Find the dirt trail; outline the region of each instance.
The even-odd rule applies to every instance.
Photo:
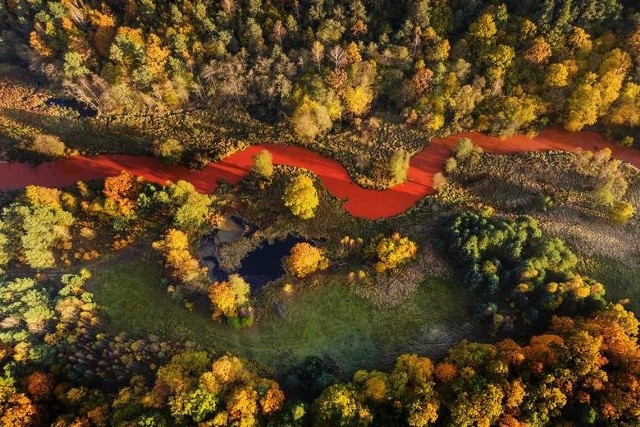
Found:
[[[65,187],[81,180],[98,179],[117,174],[124,170],[156,183],[163,184],[167,181],[188,180],[201,192],[213,192],[221,178],[234,185],[250,171],[253,155],[266,148],[272,153],[275,164],[295,166],[307,169],[318,175],[327,189],[336,197],[349,200],[343,205],[353,216],[371,219],[387,217],[402,213],[426,195],[433,193],[433,176],[442,170],[444,161],[451,155],[451,150],[461,138],[468,137],[487,152],[505,154],[532,151],[560,150],[574,152],[610,147],[614,156],[640,168],[640,150],[618,147],[597,133],[591,132],[572,133],[558,128],[549,128],[533,139],[518,135],[503,139],[478,133],[455,134],[445,138],[432,140],[430,145],[412,157],[407,182],[382,191],[361,188],[352,181],[347,172],[340,163],[303,147],[272,144],[260,144],[235,153],[217,162],[213,162],[202,170],[192,170],[179,166],[168,166],[151,157],[120,155],[103,155],[91,157],[75,156],[41,164],[35,167],[24,163],[0,163],[0,190],[10,190],[32,185],[55,187]]]

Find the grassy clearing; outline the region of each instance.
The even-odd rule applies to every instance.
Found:
[[[626,299],[630,300],[628,307],[636,314],[640,314],[640,264],[633,267],[628,266],[612,258],[604,256],[590,256],[592,257],[582,259],[579,270],[603,283],[607,291],[606,296],[608,300],[615,301]]]
[[[434,354],[462,339],[460,327],[468,316],[471,303],[468,292],[464,292],[461,285],[441,280],[432,280],[423,284],[412,298],[398,309],[386,311],[374,307],[364,300],[356,296],[337,280],[315,287],[305,289],[283,299],[287,314],[286,319],[281,319],[272,307],[264,308],[257,326],[247,330],[234,330],[225,325],[213,322],[204,310],[190,312],[167,295],[160,283],[161,277],[159,269],[151,260],[139,259],[120,263],[113,263],[113,267],[96,273],[91,287],[96,299],[105,309],[111,329],[116,332],[124,330],[134,334],[157,334],[166,339],[189,340],[210,351],[237,353],[281,372],[310,354],[333,358],[338,366],[348,375],[358,368],[380,368],[388,366],[399,353],[416,352],[423,354]]]

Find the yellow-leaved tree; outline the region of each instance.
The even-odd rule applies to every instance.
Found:
[[[361,85],[354,87],[349,87],[345,90],[344,97],[346,103],[347,111],[355,116],[360,116],[364,114],[368,111],[373,99],[373,92],[370,86],[366,85]]]
[[[251,318],[251,310],[249,306],[249,302],[250,286],[239,274],[231,274],[226,281],[218,282],[214,283],[210,286],[208,294],[212,305],[214,319],[219,319],[223,317],[230,319],[234,319],[239,317],[247,318]],[[247,326],[250,324],[240,322],[237,326]]]
[[[273,162],[271,153],[267,150],[262,150],[261,152],[253,156],[252,171],[259,176],[263,177],[268,179],[272,177],[274,170],[273,166]]]
[[[323,270],[327,268],[329,264],[322,250],[306,242],[295,244],[292,248],[289,256],[285,258],[284,265],[287,272],[297,277],[305,277],[319,270]]]
[[[189,240],[187,235],[182,231],[175,229],[169,229],[161,240],[152,243],[153,248],[162,253],[165,259],[165,263],[171,270],[174,277],[182,282],[186,284],[197,284],[206,278],[206,269],[199,266],[198,260],[193,257],[189,250]]]
[[[329,130],[332,126],[332,121],[327,107],[305,96],[300,104],[294,111],[291,120],[292,126],[294,131],[297,136],[307,142],[313,141],[318,136]]]
[[[309,219],[314,217],[316,209],[319,203],[318,195],[312,180],[308,175],[300,174],[291,179],[290,183],[285,187],[283,198],[285,206],[289,208],[293,214],[302,219]]]
[[[59,189],[30,185],[25,188],[24,196],[28,204],[32,206],[41,206],[56,209],[61,209],[61,197],[62,193]]]
[[[402,237],[399,233],[395,233],[390,237],[381,239],[376,248],[376,252],[378,260],[375,265],[376,271],[380,273],[390,270],[392,270],[414,258],[417,252],[417,247],[416,243],[406,237]]]

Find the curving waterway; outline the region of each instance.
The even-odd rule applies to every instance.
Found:
[[[640,149],[618,147],[595,132],[571,132],[557,128],[550,128],[531,139],[523,135],[517,135],[503,139],[474,132],[457,134],[434,140],[424,149],[414,155],[411,159],[407,182],[384,190],[364,189],[352,181],[344,167],[339,163],[307,148],[274,144],[259,144],[235,153],[200,170],[193,170],[180,166],[169,166],[152,157],[124,155],[74,156],[32,166],[26,163],[0,163],[0,190],[11,190],[33,185],[53,187],[65,187],[80,181],[103,178],[117,174],[124,170],[158,184],[163,184],[169,181],[188,180],[201,192],[210,193],[217,188],[219,180],[223,179],[232,184],[239,182],[251,169],[253,155],[264,149],[271,151],[275,164],[294,166],[310,170],[320,178],[324,185],[335,197],[347,200],[343,207],[355,217],[375,219],[397,215],[407,210],[426,195],[433,193],[433,176],[442,170],[445,160],[451,156],[451,150],[461,138],[469,138],[488,153],[510,154],[528,151],[546,151],[555,150],[575,152],[600,149],[608,147],[613,151],[613,156],[640,168]]]

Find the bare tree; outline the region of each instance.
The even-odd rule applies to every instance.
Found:
[[[338,69],[343,67],[347,60],[347,58],[344,49],[338,45],[336,45],[329,51],[328,56],[330,60],[334,63],[334,69]]]
[[[221,0],[221,7],[224,12],[228,15],[231,15],[233,11],[235,8],[235,4],[234,0]]]
[[[67,3],[68,8],[67,12],[73,21],[79,26],[85,29],[89,28],[88,27],[88,21],[86,16],[86,12],[87,8],[82,0],[73,0]]]
[[[311,56],[318,69],[318,72],[320,72],[320,68],[324,54],[324,49],[325,51],[324,45],[323,45],[318,41],[314,41],[314,42],[311,49]]]
[[[282,45],[284,37],[286,34],[286,29],[280,20],[277,20],[272,30],[271,35],[272,40],[277,41],[279,45]]]
[[[412,49],[413,51],[412,56],[415,57],[416,55],[417,50],[420,46],[422,43],[421,33],[419,27],[416,27],[414,31],[414,36],[412,42]]]
[[[89,74],[72,80],[67,79],[62,82],[63,89],[65,94],[87,105],[93,109],[99,114],[105,112],[105,99],[109,86],[105,80],[94,74]]]
[[[298,0],[295,0],[293,5],[297,21],[298,20],[300,20],[301,16],[301,11],[300,4]]]
[[[236,55],[228,60],[222,61],[213,61],[203,68],[201,75],[205,83],[208,87],[207,94],[210,98],[221,98],[223,101],[229,98],[242,105],[248,93],[247,87],[248,83],[247,72],[245,64],[243,59]]]

